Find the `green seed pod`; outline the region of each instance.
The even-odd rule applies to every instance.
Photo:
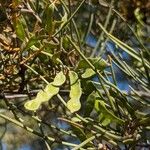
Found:
[[[79,78],[78,80],[78,76],[76,72],[72,71],[69,72],[70,82],[71,87],[70,94],[70,99],[67,103],[67,107],[71,112],[72,113],[78,111],[81,107],[80,98],[82,94],[81,84]]]

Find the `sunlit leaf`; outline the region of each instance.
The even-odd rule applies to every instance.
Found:
[[[45,91],[41,90],[39,91],[35,99],[32,100],[25,103],[25,105],[24,105],[26,109],[33,111],[37,110],[43,102],[45,102],[49,100],[55,95],[59,92],[59,88],[52,85],[52,83],[48,84],[44,90]]]
[[[71,87],[70,94],[70,98],[73,99],[80,99],[80,98],[82,94],[81,84],[79,78],[78,80],[78,76],[76,72],[72,71],[70,71],[69,74]]]
[[[65,83],[66,79],[66,77],[62,71],[58,73],[56,74],[58,75],[56,75],[52,84],[55,86],[60,86]]]
[[[27,110],[34,111],[35,111],[40,107],[41,103],[41,102],[36,99],[32,99],[34,100],[29,101],[24,104],[24,106]]]
[[[82,90],[80,80],[79,81],[77,73],[73,71],[69,71],[70,83],[71,87],[70,91],[70,95],[68,96],[70,96],[70,100],[67,102],[67,106],[68,108],[72,113],[78,111],[81,107],[80,98],[82,94]]]
[[[35,99],[35,100],[30,101],[26,103],[25,104],[25,108],[29,110],[34,110],[38,109],[41,104],[42,103],[47,101],[51,99],[54,95],[58,94],[59,90],[59,87],[57,86],[60,86],[65,82],[66,78],[62,71],[60,72],[56,75],[56,76],[54,80],[54,82],[52,82],[47,85],[44,90],[40,90],[37,95]]]
[[[73,71],[69,71],[70,84],[71,86],[77,82],[78,78],[78,74],[77,73]]]
[[[48,84],[44,90],[46,93],[49,99],[48,100],[52,98],[54,95],[58,94],[59,90],[59,87],[56,87],[52,85],[52,83]],[[46,99],[45,100],[46,102]]]
[[[70,98],[76,99],[80,99],[81,95],[82,95],[82,91],[81,87],[80,80],[77,82],[72,86],[71,87],[70,94]]]
[[[90,68],[87,68],[83,74],[81,75],[83,79],[84,78],[89,78],[93,76],[94,74],[95,76],[95,72]]]
[[[49,95],[45,92],[46,91],[40,90],[37,95],[36,99],[41,102],[48,101],[50,99]]]
[[[67,108],[71,111],[69,112],[73,113],[77,111],[80,110],[81,106],[81,104],[79,100],[75,99],[70,99],[67,103]]]

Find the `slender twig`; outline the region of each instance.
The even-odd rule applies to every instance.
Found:
[[[82,0],[82,1],[77,8],[68,19],[67,22],[65,22],[57,32],[53,35],[51,36],[54,37],[67,25],[76,14],[81,7],[84,3],[86,0]]]
[[[40,133],[27,126],[20,122],[11,118],[6,116],[6,115],[0,113],[0,117],[18,126],[33,134],[38,136],[42,138],[52,142],[56,142],[57,143],[57,140],[55,138],[48,136],[43,137],[43,134]],[[68,142],[62,141],[61,142],[62,143],[64,145],[73,147],[77,146],[77,144],[73,144]],[[60,143],[60,142],[59,140],[58,143]]]
[[[74,18],[73,18],[69,21],[72,22],[73,27],[74,27],[77,39],[80,49],[81,47],[81,41],[78,29],[76,24]],[[71,12],[68,8],[63,0],[60,0],[64,8],[71,18]],[[73,39],[73,35],[71,33],[71,35]],[[71,29],[72,29],[72,28],[71,27]]]
[[[101,43],[104,37],[104,31],[102,31],[99,37],[95,47],[93,50],[93,51],[91,55],[91,57],[94,57],[97,52],[98,49],[100,45],[100,41]],[[114,0],[111,0],[111,1],[108,13],[104,24],[104,28],[106,29],[110,21],[111,16],[112,12],[112,8],[113,6]]]
[[[96,138],[95,136],[91,136],[91,137],[87,139],[81,143],[77,146],[72,149],[73,150],[77,150],[81,148],[86,145],[86,144],[90,142]]]
[[[142,62],[142,59],[140,57],[138,52],[133,49],[133,48],[119,40],[119,39],[115,37],[111,34],[107,32],[101,23],[98,23],[99,27],[104,31],[107,36],[109,36],[110,39],[115,43],[123,50],[129,54],[131,56],[138,61]],[[146,67],[147,66],[150,70],[150,66],[148,61],[144,59]]]
[[[44,138],[45,136],[45,134],[41,123],[38,123],[38,125],[40,129],[41,133],[43,136]],[[48,139],[44,140],[44,142],[46,146],[47,150],[51,150],[50,146],[47,140]],[[35,115],[35,117],[36,117],[36,116]]]
[[[139,43],[143,49],[147,52],[148,55],[150,55],[150,53],[146,47],[144,45],[140,39],[136,32],[134,32],[134,30],[130,25],[126,19],[118,12],[120,11],[118,11],[114,8],[112,8],[112,10],[115,14],[116,12],[116,15],[120,17],[122,20],[123,21],[125,22],[127,26],[136,38]],[[103,5],[105,7],[110,8],[111,7],[110,4],[103,0],[99,0],[99,3]]]
[[[105,51],[106,53],[105,48],[106,48],[108,43],[107,43],[109,40],[109,38],[108,35],[104,42],[104,44],[102,44],[100,50],[97,55],[97,57],[101,57],[104,53]],[[117,21],[118,20],[114,19],[110,29],[109,31],[110,35],[113,31],[117,22]]]
[[[21,12],[25,13],[29,13],[33,14],[34,17],[41,23],[42,23],[42,21],[39,16],[35,13],[27,1],[25,4],[28,9],[21,9]]]

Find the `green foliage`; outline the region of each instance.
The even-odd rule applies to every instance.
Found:
[[[53,83],[51,83],[55,86],[59,86],[58,87],[64,84],[66,80],[66,77],[62,71],[58,73],[54,79]]]
[[[38,100],[40,99],[33,99],[33,100],[26,102],[24,106],[25,106],[25,108],[32,111],[36,111],[40,106],[41,105],[41,101]]]
[[[102,59],[98,58],[87,58],[92,64],[95,68],[96,69],[102,71],[107,67],[108,67],[108,64],[104,59],[100,58]],[[77,66],[77,69],[84,69],[91,68],[87,62],[85,61],[87,60],[82,59],[84,60],[80,60]]]
[[[67,103],[67,107],[71,112],[72,113],[76,112],[77,111],[81,108],[80,98],[82,94],[81,84],[79,79],[77,73],[73,71],[69,71],[69,75],[71,88],[70,91],[70,96],[69,94],[70,99]]]
[[[95,75],[96,74],[95,71],[94,72],[91,68],[87,68],[83,74],[81,75],[83,79],[84,78],[89,78]]]
[[[86,103],[86,107],[85,116],[90,116],[90,115],[94,108],[95,101],[98,96],[98,93],[94,91],[88,96]]]
[[[29,1],[21,0],[16,0],[8,1],[0,0],[0,9],[3,12],[0,18],[0,94],[1,100],[0,117],[8,121],[41,138],[48,149],[57,149],[57,146],[66,146],[61,149],[67,148],[75,150],[80,149],[98,149],[102,145],[104,149],[122,149],[122,147],[128,149],[136,149],[140,145],[148,145],[150,126],[149,98],[150,88],[150,65],[149,58],[150,54],[149,49],[149,34],[142,31],[148,31],[146,22],[143,20],[148,14],[141,13],[140,4],[133,12],[137,22],[132,22],[132,27],[128,22],[117,10],[120,3],[116,4],[113,0],[109,4],[105,1],[101,0],[88,1],[84,0],[80,1],[62,0],[57,1],[46,0],[42,1],[36,0]],[[127,90],[121,90],[120,84],[121,80],[125,80],[124,84],[127,85]],[[62,126],[57,124],[58,120],[62,122]],[[67,125],[63,130],[64,121]],[[77,140],[81,144],[75,144]],[[3,126],[6,128],[7,121]],[[142,9],[147,6],[141,6]],[[72,137],[75,142],[72,143]]]
[[[39,110],[40,105],[44,102],[46,102],[52,98],[54,96],[58,94],[60,86],[63,85],[66,80],[66,78],[62,71],[60,72],[55,76],[54,81],[50,83],[46,86],[44,90],[40,90],[37,95],[36,98],[30,101],[26,102],[24,106],[25,106],[25,108],[29,110],[36,111],[38,108]]]
[[[24,18],[20,18],[19,20],[18,18],[14,24],[14,27],[17,35],[20,40],[24,41],[26,36],[25,30],[23,25],[24,23]]]
[[[99,114],[99,119],[100,121],[103,120],[102,123],[103,126],[105,126],[113,122],[115,122],[119,124],[123,124],[125,121],[117,117],[110,111],[106,108],[106,103],[104,101],[100,100],[95,100],[95,106],[94,106],[96,110]]]
[[[24,49],[25,50],[26,50],[30,49],[33,45],[37,44],[40,39],[40,37],[32,36],[28,41]]]
[[[44,11],[43,16],[43,24],[45,29],[49,35],[51,35],[54,29],[53,18],[53,16],[55,5],[54,3],[50,3],[52,4],[48,4]]]

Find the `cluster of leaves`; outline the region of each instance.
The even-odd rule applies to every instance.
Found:
[[[2,32],[0,35],[0,88],[2,99],[7,106],[1,106],[5,109],[4,113],[0,113],[0,117],[9,121],[42,138],[48,149],[55,147],[55,143],[71,147],[75,150],[80,149],[111,149],[115,148],[119,149],[123,148],[130,149],[134,149],[138,146],[148,145],[149,138],[150,122],[149,104],[150,82],[150,72],[149,74],[150,65],[148,57],[150,54],[147,47],[143,42],[141,37],[137,35],[133,28],[130,26],[116,9],[113,0],[109,3],[101,1],[94,1],[88,2],[85,0],[80,1],[62,0],[54,0],[56,1],[45,0],[41,1],[37,0],[28,1],[24,0],[11,0],[13,1],[1,3],[0,8],[4,14],[0,23],[6,26],[0,26]],[[122,41],[114,36],[119,34],[114,31],[120,32],[114,29],[117,21],[123,23],[126,28],[136,40],[128,39],[128,41]],[[57,115],[53,116],[58,120],[69,124],[67,131],[59,128],[51,122],[46,121],[42,114],[43,110],[45,114],[49,114],[54,111]],[[118,77],[124,76],[129,87],[127,91],[122,91],[119,86]],[[23,101],[21,100],[16,101],[15,97],[10,103],[8,94],[26,94],[28,98]],[[101,7],[109,13],[105,15],[101,21],[98,17]],[[87,42],[93,34],[97,40],[94,47]],[[34,121],[35,128],[29,126],[26,120],[26,116]],[[111,41],[114,45],[114,49],[111,51],[107,49],[107,44]],[[73,138],[77,141],[79,140],[81,144],[75,144],[68,140],[66,142],[66,137],[69,139]],[[57,136],[50,131],[44,128],[46,125],[57,132]],[[84,28],[80,21],[81,17],[85,21]],[[9,109],[15,117],[8,116]],[[36,89],[39,91],[34,95],[30,94]],[[128,59],[123,58],[123,53],[127,54]],[[132,43],[133,48],[124,42]],[[116,70],[124,74],[119,75]],[[104,25],[100,23],[105,20]],[[136,46],[140,47],[137,50]],[[80,14],[86,14],[85,16]],[[94,32],[95,27],[97,28]]]

